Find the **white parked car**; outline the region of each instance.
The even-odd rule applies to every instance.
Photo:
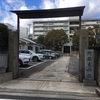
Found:
[[[33,62],[42,61],[44,60],[44,58],[43,54],[39,54],[34,52],[31,50],[24,50],[20,49],[19,52],[21,54],[25,54],[30,55]]]
[[[31,57],[27,55],[25,55],[19,54],[19,66],[28,65],[31,60]]]

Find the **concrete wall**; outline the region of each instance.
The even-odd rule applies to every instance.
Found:
[[[35,44],[20,44],[21,48],[19,49],[26,49],[27,51],[28,47],[28,46],[32,46],[33,49],[32,49],[35,53],[36,51],[36,46],[38,49],[38,53],[40,50],[41,47],[43,47]]]
[[[19,49],[26,49],[27,51],[28,46],[27,48],[27,44],[23,43],[25,44],[20,44],[21,48]]]
[[[6,82],[12,80],[12,72],[6,72],[8,73],[0,74],[0,83]]]

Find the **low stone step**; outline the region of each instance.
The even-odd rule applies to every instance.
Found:
[[[95,96],[96,98],[97,95],[93,93],[84,93],[74,92],[70,92],[56,91],[52,91],[40,90],[36,90],[22,89],[16,89],[4,88],[0,88],[0,92],[4,92],[13,93],[11,92],[16,93],[24,93],[37,94],[46,94],[59,95],[71,95],[75,96],[73,95],[78,96],[78,95],[81,96],[90,96],[94,97]]]

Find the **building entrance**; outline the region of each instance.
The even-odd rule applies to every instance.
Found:
[[[64,46],[64,53],[70,53],[70,46]]]

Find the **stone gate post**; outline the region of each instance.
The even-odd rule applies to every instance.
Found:
[[[84,76],[84,70],[85,64],[84,61],[85,63],[84,57],[85,59],[85,49],[88,49],[88,37],[89,35],[86,29],[82,29],[79,34],[79,81],[82,82],[83,82]]]
[[[13,79],[18,78],[19,74],[19,62],[18,64],[19,60],[18,57],[19,59],[19,55],[18,51],[19,53],[18,45],[19,47],[18,34],[17,36],[18,33],[14,31],[10,31],[9,34],[9,46],[8,55],[9,53],[8,58],[8,71],[13,73],[12,74]]]

